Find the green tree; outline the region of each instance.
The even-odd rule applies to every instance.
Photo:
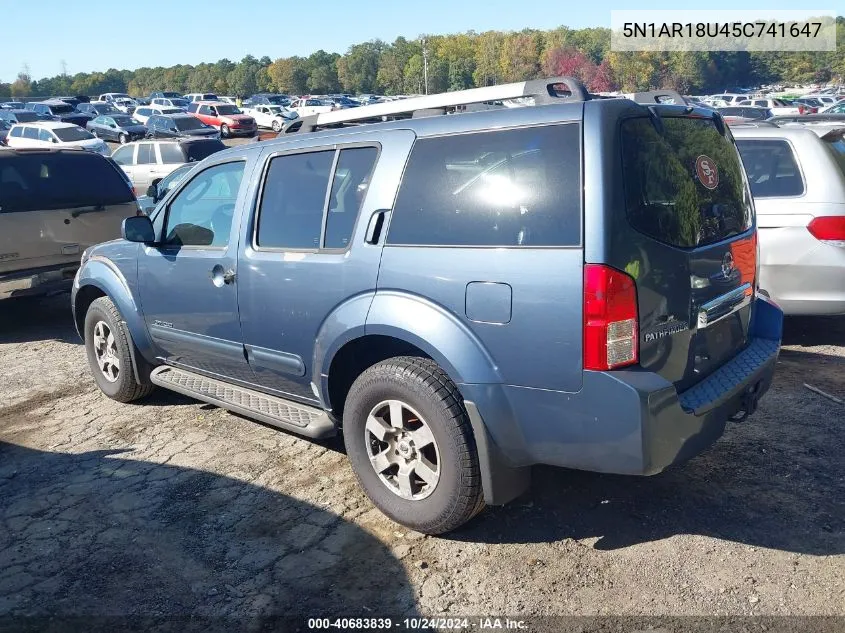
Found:
[[[479,35],[476,40],[476,50],[475,55],[476,69],[473,74],[476,86],[485,86],[494,85],[500,81],[502,76],[500,68],[500,57],[503,44],[504,36],[501,32],[489,31]]]
[[[18,74],[16,80],[11,84],[10,91],[12,97],[23,97],[30,96],[32,91],[32,81],[30,75],[23,71]]]
[[[384,43],[378,40],[352,46],[342,58],[337,62],[337,72],[340,83],[344,90],[356,93],[372,93],[376,91],[378,84],[378,75],[380,56],[385,47]]]

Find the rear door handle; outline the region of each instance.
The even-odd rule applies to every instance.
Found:
[[[376,244],[378,243],[384,228],[384,223],[388,209],[382,209],[374,212],[371,217],[368,226],[365,241],[369,244]]]

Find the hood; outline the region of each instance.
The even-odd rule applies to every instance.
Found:
[[[145,134],[147,131],[147,127],[142,124],[137,125],[133,125],[125,126],[119,128],[127,132],[135,134]]]

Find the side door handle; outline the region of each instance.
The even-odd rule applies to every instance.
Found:
[[[365,240],[368,244],[376,244],[378,243],[384,228],[384,223],[388,209],[381,209],[374,212],[371,216],[367,229]]]
[[[209,274],[213,284],[217,287],[220,287],[234,283],[236,276],[235,270],[230,269],[225,269],[222,265],[218,264],[212,268]]]

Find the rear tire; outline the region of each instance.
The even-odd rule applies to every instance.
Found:
[[[92,302],[86,314],[84,328],[85,347],[90,369],[99,388],[106,396],[117,401],[127,403],[141,398],[151,393],[154,388],[151,384],[138,385],[134,377],[135,373],[129,346],[134,344],[125,332],[120,313],[115,305],[109,297],[101,297]]]
[[[273,120],[273,121],[271,126],[273,131],[277,133],[281,131],[281,123],[277,120]]]
[[[406,527],[428,534],[441,534],[456,529],[481,511],[484,506],[477,450],[470,423],[458,389],[445,372],[433,360],[414,357],[396,357],[378,363],[361,374],[353,384],[347,397],[343,418],[343,433],[348,456],[359,483],[372,502],[387,516]]]

